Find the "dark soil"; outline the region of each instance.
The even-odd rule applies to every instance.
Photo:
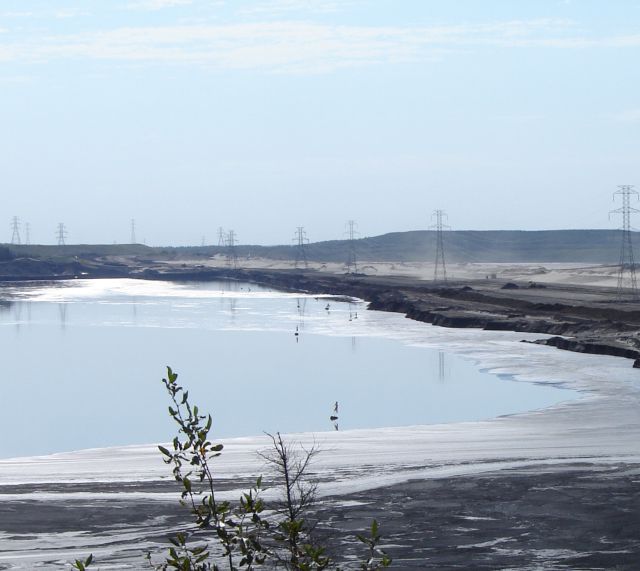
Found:
[[[348,568],[355,568],[348,563],[363,557],[363,548],[354,535],[366,532],[374,517],[380,523],[382,546],[394,559],[393,569],[483,570],[510,569],[606,569],[637,570],[640,559],[640,475],[624,465],[601,467],[573,465],[555,468],[550,472],[529,468],[523,471],[503,471],[490,474],[418,481],[322,500],[315,511],[319,539],[328,544],[332,554]],[[9,535],[42,533],[89,532],[96,549],[117,541],[118,531],[143,530],[141,536],[116,555],[103,555],[97,562],[101,565],[139,560],[142,569],[144,553],[136,551],[136,541],[150,542],[158,560],[167,549],[168,529],[177,530],[190,521],[184,509],[177,505],[177,484],[168,483],[131,485],[127,490],[176,491],[176,501],[169,503],[146,500],[91,500],[67,502],[3,501],[0,505],[0,531]],[[27,487],[18,486],[0,492],[32,491]],[[86,485],[98,492],[104,485]]]

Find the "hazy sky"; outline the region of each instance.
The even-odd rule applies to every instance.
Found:
[[[454,229],[528,229],[616,227],[607,216],[617,184],[640,184],[640,0],[57,0],[0,0],[0,240],[9,241],[11,216],[30,222],[32,242],[53,243],[57,222],[66,222],[69,242],[127,242],[131,217],[137,219],[137,238],[151,244],[199,244],[203,236],[217,244],[217,227],[236,230],[240,243],[289,243],[297,226],[304,225],[311,241],[343,237],[345,221],[355,218],[363,236],[428,227],[433,209],[444,208]]]

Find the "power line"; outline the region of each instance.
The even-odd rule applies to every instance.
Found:
[[[442,210],[436,209],[431,216],[436,218],[436,223],[430,227],[436,229],[436,253],[434,273],[434,282],[447,282],[447,278],[445,258],[444,247],[443,231],[446,227],[447,229],[451,228],[443,223],[443,219],[448,217],[446,213]]]
[[[300,226],[301,227],[297,227],[295,236],[292,240],[296,243],[295,250],[295,268],[298,268],[299,263],[304,263],[304,267],[308,269],[308,261],[306,251],[306,244],[309,243],[304,227]]]
[[[631,206],[631,196],[634,195],[638,201],[638,192],[630,185],[620,185],[617,190],[613,195],[614,201],[618,195],[622,197],[622,205],[620,208],[610,211],[610,214],[622,214],[623,223],[621,228],[622,232],[622,240],[620,254],[617,287],[617,299],[622,301],[629,298],[634,301],[639,300],[635,264],[632,242],[631,214],[636,213],[640,211]]]

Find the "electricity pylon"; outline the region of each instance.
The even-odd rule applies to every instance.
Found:
[[[358,234],[357,229],[357,225],[354,220],[349,220],[347,223],[347,229],[346,233],[348,236],[348,251],[346,263],[346,270],[348,274],[357,274],[356,243],[356,238]]]
[[[447,214],[442,210],[436,209],[431,216],[436,218],[436,223],[430,227],[436,229],[436,253],[434,275],[434,282],[447,282],[447,278],[445,258],[444,247],[443,231],[446,227],[447,229],[451,228],[443,223],[443,218],[448,218]]]
[[[610,211],[610,214],[622,214],[623,223],[621,228],[622,232],[622,241],[620,253],[617,287],[617,299],[620,300],[630,299],[636,302],[639,298],[637,283],[635,263],[633,251],[632,240],[631,214],[639,212],[639,210],[631,206],[631,196],[634,195],[637,201],[639,194],[631,185],[620,185],[617,190],[613,195],[614,201],[617,196],[622,196],[622,205],[620,208]]]
[[[238,260],[236,246],[237,242],[236,237],[234,230],[229,230],[226,241],[227,253],[227,264],[234,269],[237,269],[238,265]]]
[[[135,219],[131,219],[130,223],[131,225],[130,243],[132,244],[136,244],[136,226]]]
[[[12,233],[11,244],[21,245],[20,230],[20,222],[18,217],[14,216],[12,219]]]
[[[308,261],[306,251],[306,244],[309,243],[304,227],[300,226],[302,227],[297,227],[295,236],[293,240],[295,244],[295,268],[298,268],[299,263],[303,263],[305,268],[308,268]]]
[[[62,246],[66,245],[66,241],[67,231],[64,223],[60,222],[61,223],[58,223],[57,235],[58,245]]]

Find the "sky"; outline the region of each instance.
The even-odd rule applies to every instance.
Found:
[[[430,227],[434,209],[445,209],[452,229],[514,229],[615,228],[621,221],[608,216],[618,184],[640,185],[640,0],[0,0],[0,241],[11,241],[11,218],[20,217],[23,243],[28,222],[31,243],[55,243],[58,222],[66,224],[68,243],[129,243],[131,218],[136,220],[136,240],[152,245],[218,244],[218,228],[233,229],[240,244],[291,243],[297,226],[303,226],[311,242],[344,238],[346,220],[356,220],[361,237]]]

